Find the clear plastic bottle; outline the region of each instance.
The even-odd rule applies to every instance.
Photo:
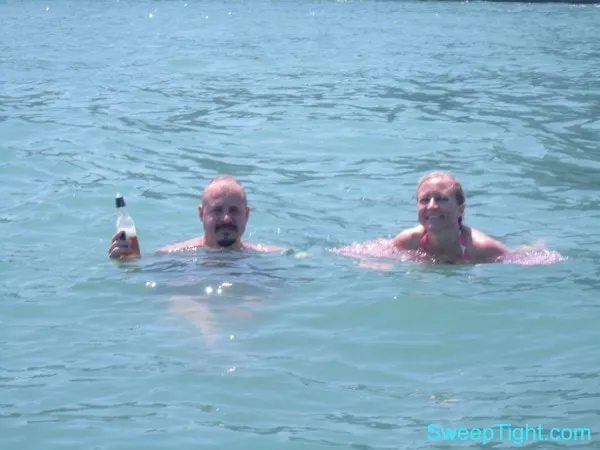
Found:
[[[130,250],[135,255],[140,255],[140,248],[136,229],[134,221],[127,211],[125,201],[123,195],[117,193],[115,201],[117,212],[116,230],[121,233],[119,239],[124,240],[130,240]]]

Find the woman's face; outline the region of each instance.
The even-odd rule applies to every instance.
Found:
[[[454,184],[451,180],[441,177],[435,177],[427,180],[420,186],[417,192],[418,218],[419,222],[426,230],[437,231],[452,228],[457,228],[459,224],[459,218],[463,216],[464,212],[464,205],[458,205],[456,198]]]

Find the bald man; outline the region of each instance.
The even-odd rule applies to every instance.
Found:
[[[202,247],[239,250],[248,249],[264,252],[281,251],[280,247],[265,245],[255,245],[243,242],[242,239],[250,213],[245,190],[241,184],[232,176],[220,176],[215,178],[205,187],[201,204],[198,208],[199,216],[202,222],[204,230],[204,235],[187,241],[170,245],[160,248],[158,252],[173,252]],[[129,241],[119,239],[120,231],[113,236],[109,249],[109,257],[115,259],[134,259],[139,258],[140,254],[135,252],[130,248]]]

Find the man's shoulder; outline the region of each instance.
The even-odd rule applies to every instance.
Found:
[[[167,245],[157,250],[161,253],[167,253],[180,251],[189,249],[193,249],[206,246],[204,237],[202,236],[181,242]],[[243,243],[243,248],[250,250],[261,252],[273,252],[282,251],[286,249],[274,245]]]
[[[285,250],[285,249],[274,245],[262,244],[258,244],[244,243],[244,248],[260,252],[276,252]]]
[[[163,253],[167,253],[179,251],[191,248],[204,247],[204,237],[199,237],[191,239],[185,241],[164,246],[157,251]]]

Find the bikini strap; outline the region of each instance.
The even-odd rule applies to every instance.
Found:
[[[466,240],[464,234],[464,229],[462,225],[463,224],[460,224],[460,228],[459,241],[463,255],[464,260],[469,260],[471,259],[468,251],[467,246]]]
[[[426,230],[423,234],[423,235],[420,240],[420,243],[419,250],[424,251],[428,241],[427,233]]]
[[[464,260],[471,260],[470,255],[468,251],[467,246],[466,240],[464,236],[464,229],[461,223],[459,234],[459,242],[463,255]],[[426,230],[420,240],[419,250],[424,251],[428,241],[427,231]]]

